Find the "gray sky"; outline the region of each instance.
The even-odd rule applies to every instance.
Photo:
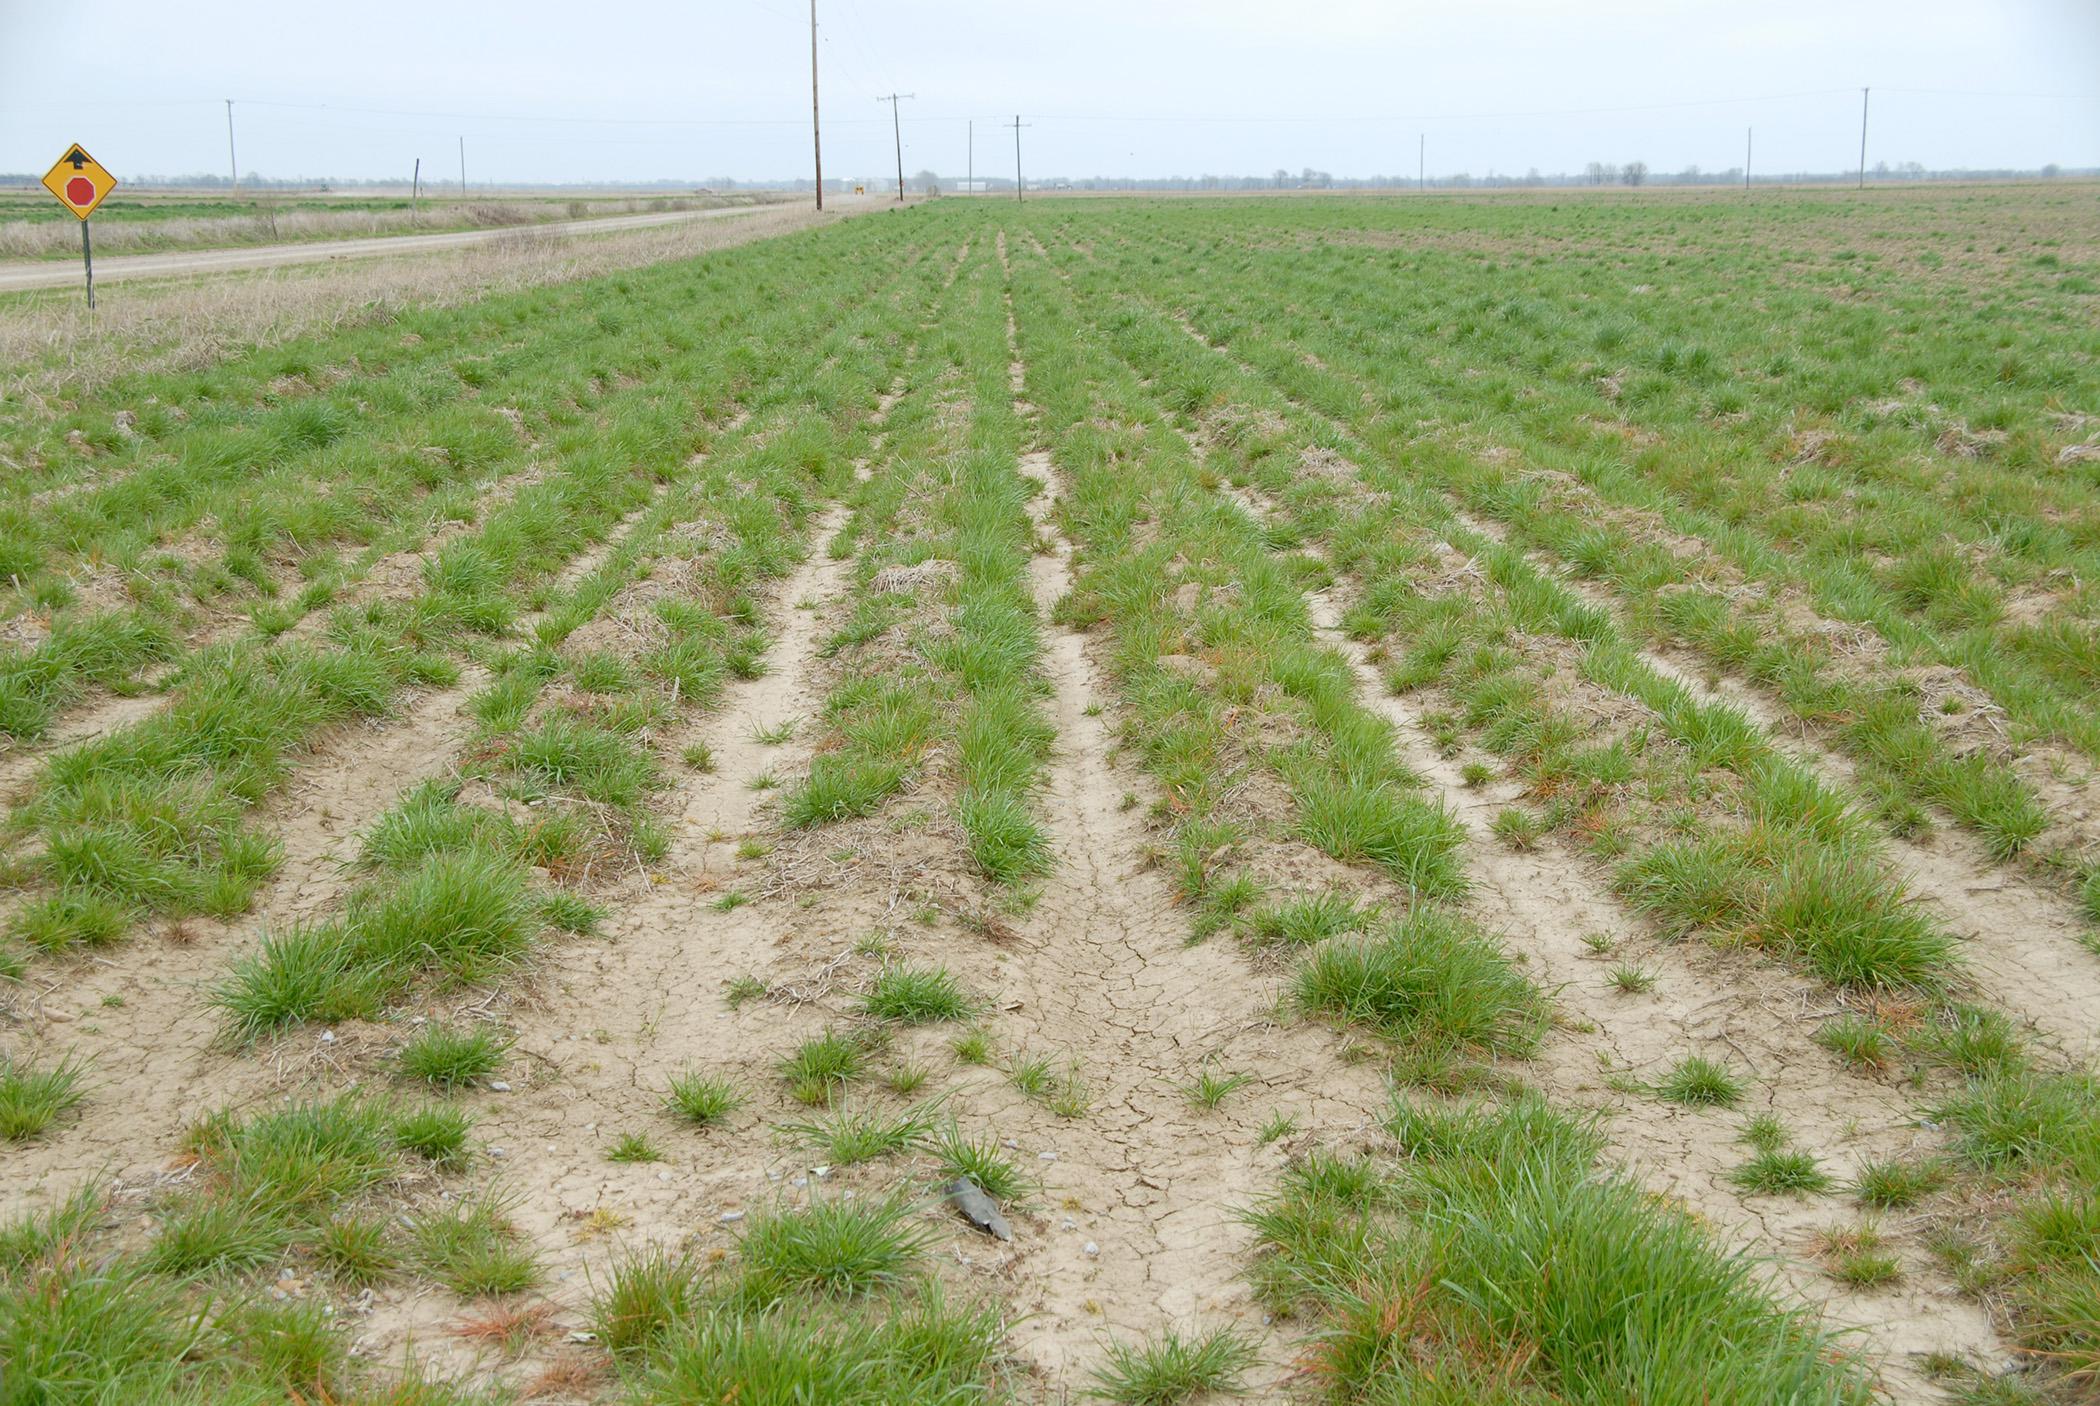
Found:
[[[1309,166],[1349,175],[1415,172],[1417,133],[1426,133],[1431,174],[1575,170],[1591,159],[1716,170],[1741,163],[1745,126],[1755,125],[1758,171],[1837,170],[1857,160],[1859,85],[1875,87],[1869,159],[1942,166],[2100,165],[2100,0],[1387,0],[820,0],[827,174],[876,176],[892,167],[888,110],[873,98],[894,88],[919,95],[904,105],[905,166],[963,173],[966,119],[975,116],[978,170],[1011,173],[1013,134],[992,124],[1024,114],[1027,172],[1037,175],[1246,173]],[[473,182],[794,176],[809,171],[807,7],[803,0],[306,0],[0,0],[0,170],[41,172],[74,139],[121,175],[226,170],[225,96],[235,97],[241,169],[273,176],[406,176],[413,158],[454,180],[461,133]]]

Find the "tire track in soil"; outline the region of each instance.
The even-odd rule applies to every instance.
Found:
[[[1913,895],[1924,900],[1958,941],[1984,997],[2044,1037],[2044,1041],[2083,1064],[2100,1054],[2100,966],[2082,940],[2088,927],[2068,895],[1990,857],[1981,840],[1941,813],[1939,829],[1925,842],[1886,834],[1881,839]],[[1752,681],[1724,674],[1718,689],[1656,649],[1636,646],[1639,657],[1655,671],[1684,685],[1701,701],[1726,701],[1740,708],[1794,758],[1861,795],[1858,767],[1810,737],[1806,725],[1790,725],[1784,707]],[[1622,637],[1636,644],[1636,633],[1625,629],[1617,605],[1601,587],[1575,579],[1537,551],[1520,549],[1535,568],[1611,618]],[[1185,313],[1165,309],[1165,314],[1199,345],[1266,383],[1268,378],[1207,337]],[[1506,529],[1468,513],[1445,493],[1454,522],[1492,541],[1508,546]],[[1352,432],[1334,417],[1278,388],[1294,407],[1352,441]]]
[[[1650,996],[1610,995],[1606,964],[1582,944],[1586,932],[1611,934],[1616,957],[1642,929],[1577,858],[1512,850],[1494,838],[1490,822],[1521,793],[1515,784],[1467,787],[1458,761],[1441,756],[1409,706],[1389,694],[1364,648],[1341,629],[1342,609],[1324,590],[1310,595],[1315,629],[1351,664],[1362,699],[1392,724],[1403,763],[1427,778],[1468,831],[1474,909],[1525,961],[1535,980],[1552,992],[1561,1016],[1532,1070],[1557,1101],[1604,1110],[1608,1153],[1650,1190],[1683,1205],[1722,1230],[1724,1239],[1766,1258],[1781,1285],[1822,1309],[1834,1326],[1851,1330],[1903,1400],[1931,1395],[1914,1359],[1935,1351],[1962,1351],[1983,1362],[2002,1361],[2010,1354],[1982,1305],[1945,1287],[1908,1230],[1924,1228],[1897,1214],[1882,1221],[1905,1262],[1906,1276],[1893,1290],[1851,1293],[1821,1273],[1809,1256],[1817,1230],[1854,1218],[1831,1199],[1744,1196],[1727,1184],[1728,1173],[1750,1156],[1733,1115],[1680,1109],[1654,1098],[1616,1099],[1602,1080],[1597,1054],[1608,1054],[1614,1071],[1652,1082],[1688,1053],[1715,1055],[1751,1076],[1747,1110],[1771,1112],[1843,1182],[1861,1161],[1932,1149],[1935,1143],[1895,1087],[1848,1073],[1807,1043],[1808,1022],[1831,1012],[1828,991],[1782,968],[1674,944],[1642,942],[1639,964],[1657,979]]]
[[[2068,896],[2011,865],[1992,860],[1981,839],[1935,808],[1937,826],[1924,840],[1882,832],[1880,842],[1912,896],[1921,899],[1957,941],[1981,998],[2018,1019],[2050,1046],[2082,1064],[2100,1054],[2100,965],[2081,940],[2087,928]],[[1731,705],[1764,730],[1775,748],[1855,796],[1867,794],[1858,765],[1825,745],[1762,688],[1733,674],[1718,673],[1712,682],[1697,668],[1656,649],[1642,646],[1636,656],[1656,673],[1682,686],[1699,702]],[[1535,569],[1611,619],[1623,638],[1633,640],[1607,591],[1574,578],[1537,551],[1521,552]],[[1501,528],[1454,510],[1454,519],[1484,537],[1508,545]]]
[[[360,832],[409,787],[446,770],[470,724],[462,710],[482,676],[471,670],[457,685],[411,697],[394,719],[346,724],[313,748],[288,781],[249,815],[255,826],[282,839],[284,861],[248,913],[232,919],[160,920],[140,929],[123,946],[61,966],[34,968],[5,1011],[31,1048],[75,1052],[87,1059],[85,1117],[66,1120],[40,1140],[12,1149],[0,1216],[56,1200],[92,1177],[111,1177],[127,1185],[150,1185],[184,1126],[213,1111],[247,1108],[292,1084],[332,1082],[365,1042],[359,1034],[305,1029],[244,1054],[226,1047],[208,999],[211,988],[265,931],[323,917],[337,908],[357,879],[350,871]]]
[[[686,730],[685,741],[705,741],[712,755],[710,771],[686,788],[667,851],[638,900],[618,907],[597,941],[568,943],[543,954],[532,992],[518,999],[519,1029],[507,1078],[518,1094],[482,1101],[476,1129],[503,1185],[521,1195],[511,1220],[540,1250],[557,1247],[550,1264],[557,1310],[582,1310],[582,1289],[604,1273],[613,1244],[577,1230],[592,1209],[617,1205],[623,1243],[682,1240],[693,1219],[693,1198],[742,1200],[750,1169],[714,1165],[696,1179],[668,1170],[608,1163],[600,1128],[659,1118],[667,1078],[694,1055],[709,1063],[735,1057],[742,1038],[705,1022],[703,1013],[719,1011],[723,972],[750,968],[695,962],[700,947],[721,959],[753,925],[716,909],[710,896],[736,876],[736,842],[756,827],[772,793],[751,786],[762,773],[783,773],[808,761],[808,743],[761,744],[756,731],[821,707],[823,693],[814,680],[820,613],[799,603],[838,596],[851,560],[833,560],[829,550],[850,515],[836,503],[811,526],[812,551],[781,586],[774,608],[777,635],[760,678],[728,681],[721,704]],[[426,1360],[434,1350],[449,1370],[486,1366],[485,1354],[451,1337],[428,1338],[458,1302],[436,1286],[410,1284],[376,1307],[357,1343],[359,1353],[383,1352],[420,1339]],[[572,586],[611,555],[658,497],[653,499],[560,579]],[[880,394],[869,424],[878,430],[903,390],[901,378]],[[852,466],[856,483],[872,477],[865,456]],[[749,417],[740,411],[724,428],[733,432]]]
[[[1286,1149],[1260,1146],[1257,1126],[1272,1108],[1285,1105],[1327,1140],[1373,1127],[1387,1103],[1382,1078],[1370,1068],[1340,1062],[1334,1035],[1313,1026],[1280,1026],[1272,1015],[1279,992],[1224,944],[1192,945],[1166,878],[1146,861],[1151,838],[1124,794],[1146,784],[1112,764],[1113,728],[1097,708],[1109,698],[1102,671],[1079,634],[1052,627],[1045,664],[1058,743],[1043,794],[1042,815],[1056,863],[1031,914],[1017,921],[1000,1034],[1020,1037],[1015,1048],[1078,1053],[1092,1100],[1085,1117],[1061,1122],[1002,1084],[990,1107],[993,1123],[1055,1158],[1041,1167],[1064,1211],[1018,1223],[1012,1263],[1002,1271],[1025,1318],[1013,1327],[1016,1346],[1051,1383],[1069,1390],[1099,1356],[1100,1342],[1200,1320],[1236,1320],[1266,1347],[1260,1392],[1279,1393],[1292,1344],[1269,1326],[1241,1275],[1254,1238],[1234,1214],[1272,1191]],[[1216,1113],[1196,1112],[1181,1089],[1207,1062],[1255,1079]],[[1070,588],[1069,543],[1057,535],[1055,550],[1030,564],[1042,614]],[[1025,455],[1021,470],[1045,489],[1029,505],[1041,533],[1051,535],[1057,488],[1047,453]]]
[[[545,479],[544,467],[535,465],[506,479],[486,479],[478,483],[474,521],[450,519],[432,525],[414,545],[381,554],[355,575],[326,606],[308,611],[279,636],[285,641],[311,641],[321,636],[334,609],[410,597],[420,590],[423,569],[448,543],[474,530],[524,489]],[[27,742],[0,739],[0,804],[14,806],[24,800],[42,762],[64,748],[97,739],[143,720],[165,706],[170,696],[160,690],[188,658],[158,670],[148,684],[154,691],[126,697],[90,684],[85,696],[62,709],[44,736]],[[251,632],[250,617],[232,611],[191,632],[183,644],[188,656]],[[271,643],[256,633],[258,644]]]
[[[243,1052],[226,1047],[208,997],[213,986],[266,932],[328,917],[356,885],[357,837],[410,787],[447,772],[473,729],[463,708],[490,676],[471,665],[451,687],[409,695],[395,717],[344,723],[310,748],[280,788],[249,814],[252,825],[280,839],[284,861],[247,913],[227,921],[196,917],[144,924],[124,946],[44,971],[40,988],[17,990],[0,1010],[26,1030],[29,1049],[72,1050],[89,1058],[87,1117],[70,1120],[13,1157],[8,1199],[0,1209],[55,1200],[91,1178],[113,1178],[126,1187],[150,1185],[157,1175],[138,1159],[162,1157],[187,1125],[210,1112],[245,1109],[290,1087],[340,1085],[360,1056],[388,1042],[384,1028],[357,1021],[329,1028],[300,1028]],[[610,556],[662,497],[663,484],[560,573],[558,590],[581,580]],[[156,697],[118,700],[143,717],[166,700]],[[518,628],[528,638],[545,610],[521,617]]]
[[[745,911],[720,912],[713,901],[736,878],[735,846],[774,793],[748,784],[762,773],[783,773],[808,758],[808,744],[761,745],[755,729],[820,708],[818,614],[795,603],[837,595],[852,563],[828,555],[848,511],[836,503],[817,520],[811,553],[785,581],[775,601],[778,631],[759,679],[730,681],[719,706],[691,730],[713,751],[713,768],[689,785],[670,826],[672,843],[648,887],[615,909],[596,938],[566,942],[541,954],[532,989],[515,1003],[516,1042],[503,1076],[515,1092],[470,1094],[484,1156],[478,1167],[514,1199],[509,1218],[540,1254],[561,1326],[583,1327],[588,1294],[629,1245],[682,1242],[700,1226],[720,1231],[722,1211],[765,1193],[775,1181],[747,1144],[763,1132],[749,1110],[706,1134],[665,1130],[662,1102],[669,1077],[689,1062],[715,1071],[774,1046],[752,1034],[751,1024],[772,1024],[765,1002],[735,1018],[720,999],[726,977],[764,964],[776,943]],[[476,1347],[444,1333],[459,1300],[434,1284],[404,1283],[364,1323],[357,1350],[386,1358],[412,1342],[427,1365],[460,1371],[491,1365]],[[645,1131],[667,1154],[659,1164],[614,1164],[604,1156],[613,1138],[623,1131]],[[618,1235],[592,1235],[583,1222],[598,1210],[616,1214]]]
[[[1391,695],[1366,649],[1341,627],[1345,611],[1328,588],[1308,595],[1313,627],[1351,666],[1361,699],[1393,725],[1400,760],[1427,779],[1469,831],[1473,909],[1508,941],[1563,1013],[1532,1071],[1559,1102],[1603,1111],[1609,1157],[1625,1166],[1642,1185],[1691,1209],[1723,1231],[1723,1238],[1766,1259],[1780,1283],[1869,1345],[1887,1383],[1909,1394],[1930,1393],[1913,1357],[1952,1348],[1995,1363],[2009,1354],[1982,1305],[1932,1284],[1939,1273],[1915,1243],[1932,1218],[1889,1215],[1880,1222],[1905,1260],[1906,1278],[1895,1291],[1852,1292],[1823,1275],[1810,1257],[1817,1231],[1855,1217],[1828,1200],[1742,1195],[1727,1182],[1728,1173],[1750,1157],[1733,1115],[1681,1109],[1650,1097],[1631,1102],[1604,1083],[1599,1056],[1609,1056],[1611,1072],[1652,1082],[1690,1052],[1718,1057],[1751,1075],[1750,1110],[1772,1112],[1843,1181],[1863,1161],[1935,1149],[1901,1092],[1889,1084],[1852,1074],[1805,1042],[1812,1021],[1837,1013],[1825,988],[1769,962],[1747,971],[1742,961],[1684,944],[1642,940],[1637,964],[1656,978],[1652,995],[1627,997],[1608,990],[1608,963],[1581,941],[1593,931],[1614,937],[1612,958],[1623,960],[1646,928],[1574,857],[1511,850],[1492,834],[1492,818],[1523,795],[1515,783],[1467,787],[1460,760],[1439,754],[1410,705]],[[1222,483],[1217,491],[1260,525],[1272,508],[1255,492]]]

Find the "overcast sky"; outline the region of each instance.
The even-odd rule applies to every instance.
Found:
[[[1414,174],[1421,133],[1431,174],[1576,170],[1589,160],[1644,160],[1657,171],[1738,166],[1746,127],[1755,125],[1757,171],[1840,170],[1857,160],[1860,85],[1874,87],[1868,159],[1952,167],[2100,166],[2100,0],[1079,0],[819,0],[827,174],[877,176],[893,166],[885,91],[917,93],[903,108],[906,168],[963,174],[967,118],[975,117],[978,171],[1012,172],[1014,134],[995,125],[1021,113],[1028,175],[1248,173],[1309,166],[1347,175]],[[272,176],[406,177],[413,159],[454,180],[462,134],[472,182],[792,177],[809,172],[807,0],[54,0],[0,0],[0,170],[41,172],[76,139],[121,176],[226,170],[225,96],[235,98],[240,169]]]

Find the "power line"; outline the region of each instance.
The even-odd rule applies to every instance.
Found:
[[[1038,113],[1037,122],[1175,123],[1233,125],[1500,120],[1681,110],[1841,95],[1854,90],[1842,88],[1627,105],[1423,113],[1256,113]],[[316,103],[241,97],[240,103],[281,109],[400,117],[583,126],[681,127],[793,126],[802,119],[791,117],[597,117],[493,111],[413,109],[345,103]],[[2100,102],[2100,93],[2085,94],[1885,87],[1884,93],[2076,102]],[[173,106],[237,100],[193,98],[115,100],[100,106]],[[914,122],[943,122],[988,116],[982,113],[927,115]],[[44,111],[41,105],[0,104],[0,111]],[[855,125],[867,125],[858,119],[836,119]]]

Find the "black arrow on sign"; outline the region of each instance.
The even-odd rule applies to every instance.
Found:
[[[77,171],[82,170],[89,159],[85,154],[76,144],[62,160],[70,165]]]

